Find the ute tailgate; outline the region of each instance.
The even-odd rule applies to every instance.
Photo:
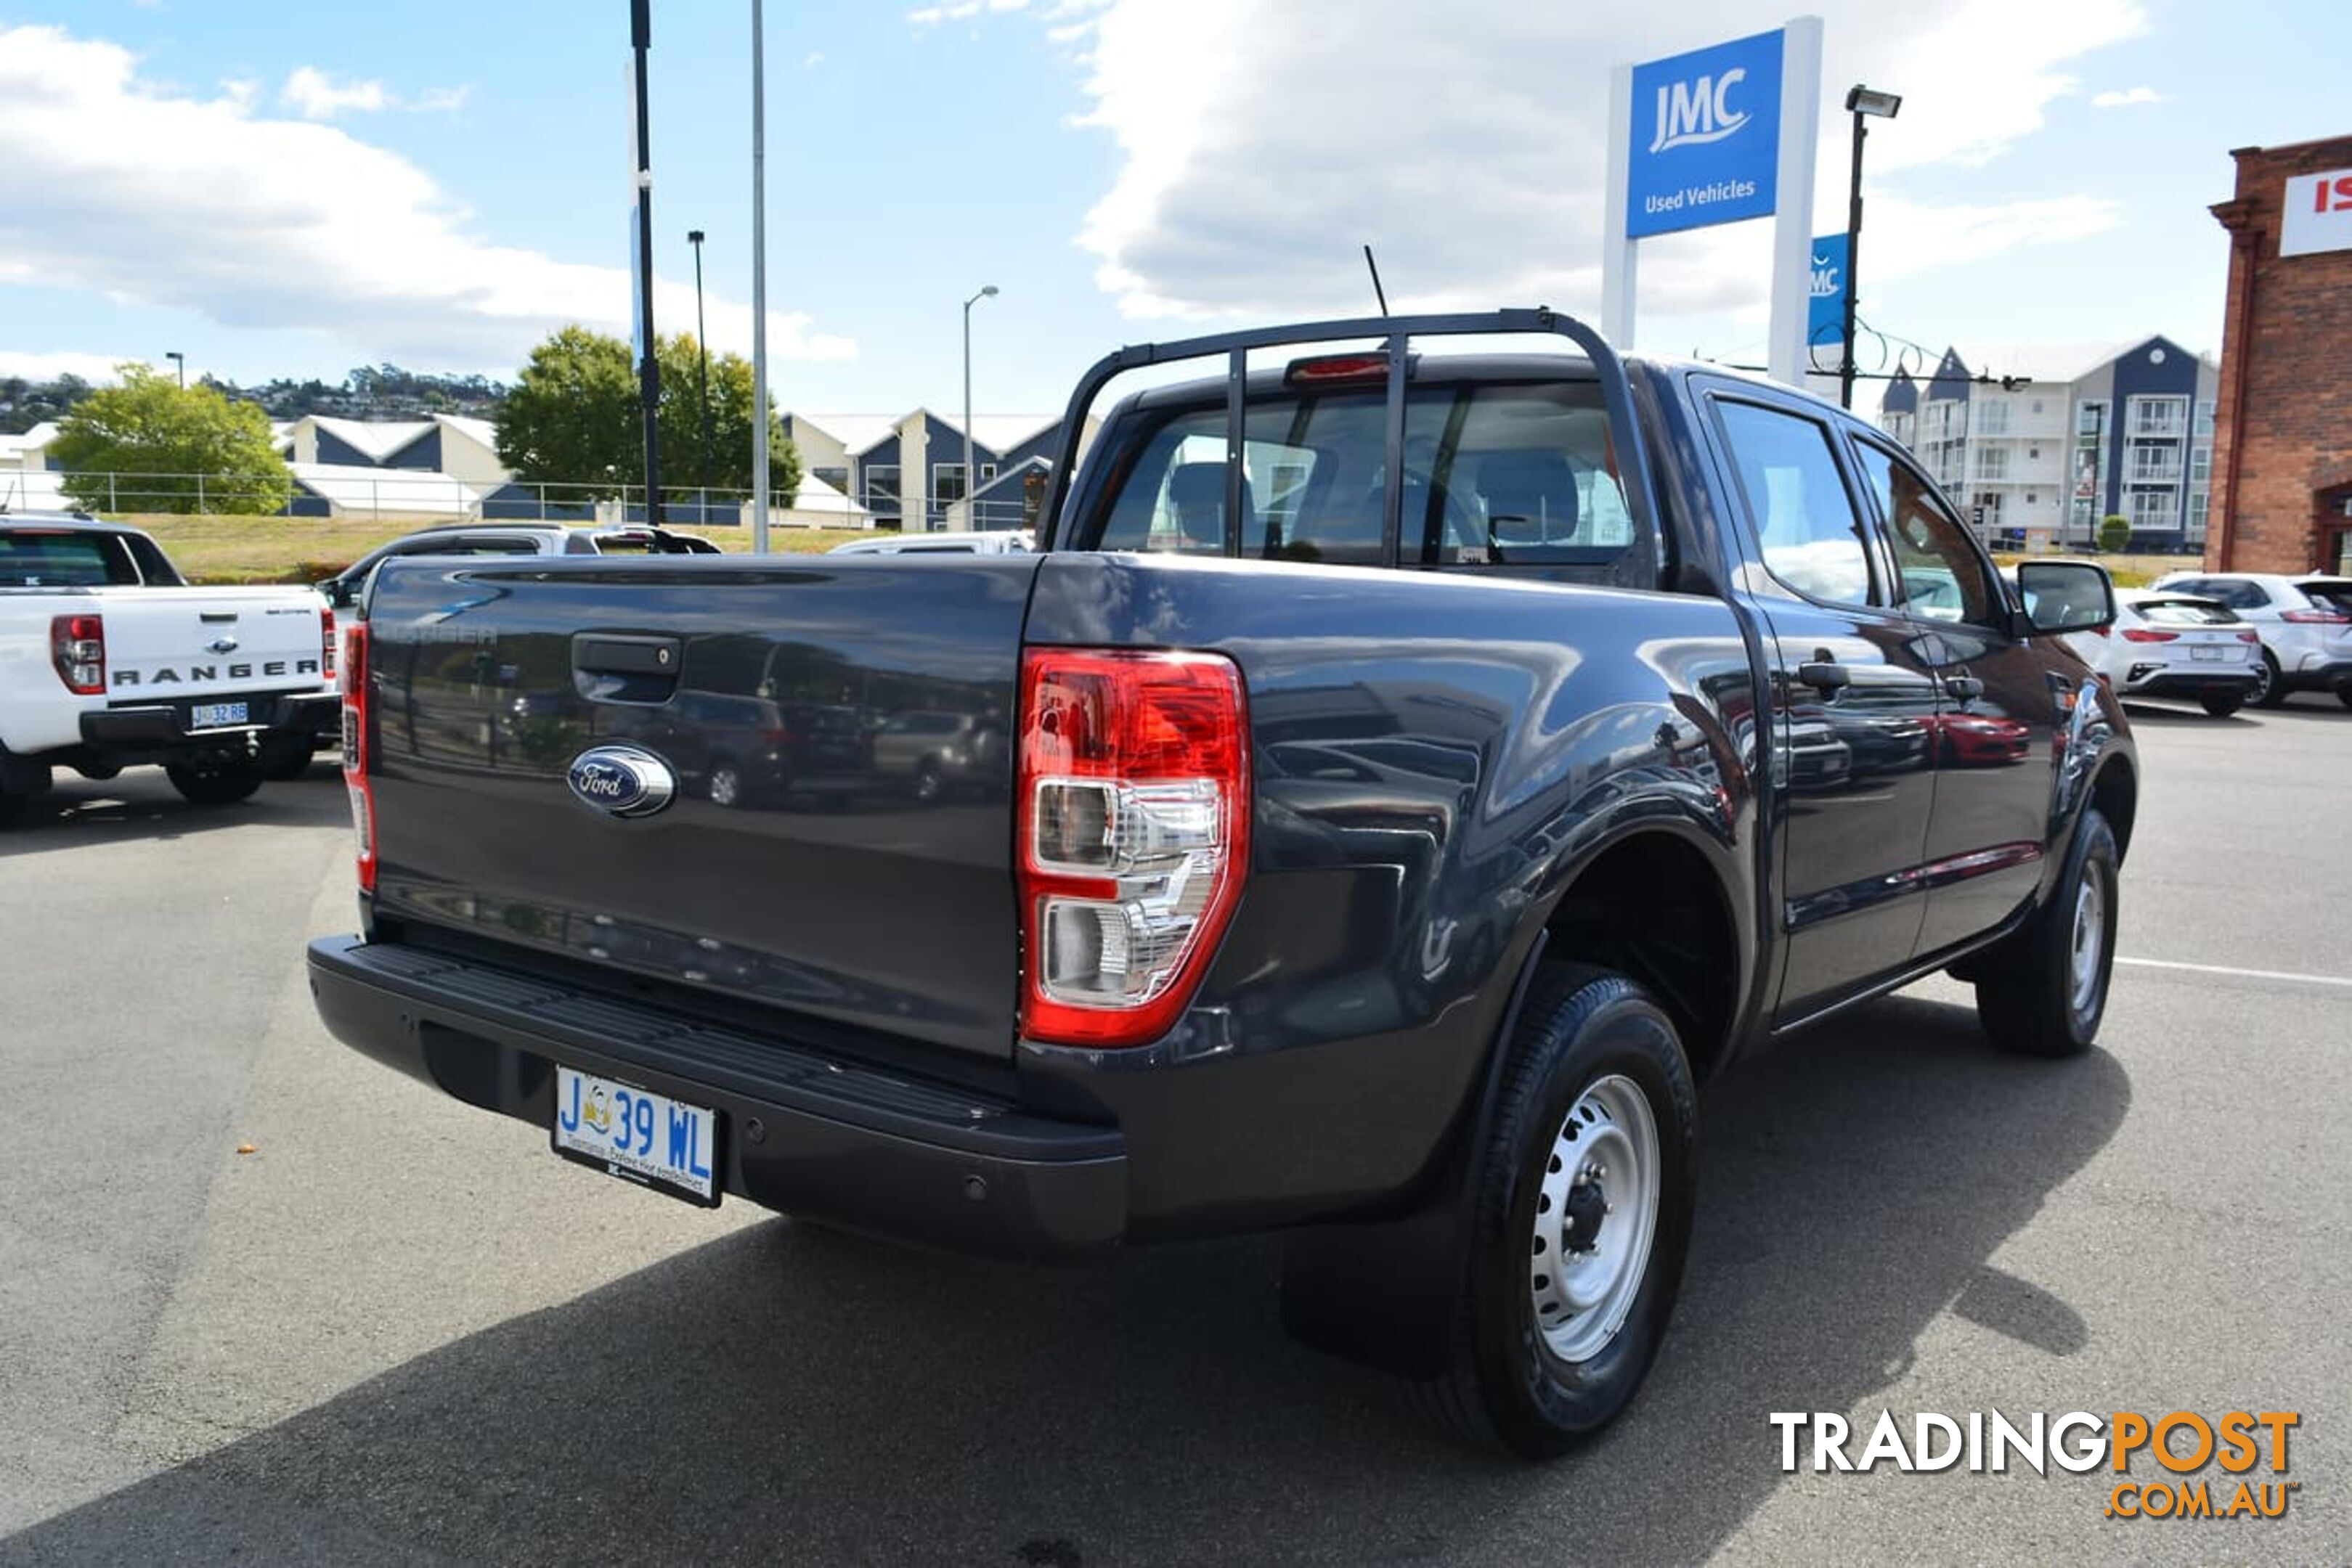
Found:
[[[740,559],[390,561],[372,593],[369,766],[377,830],[377,915],[595,962],[601,967],[1003,1060],[1013,1051],[1018,950],[1012,862],[1012,737],[1025,604],[1039,557]],[[622,817],[584,802],[566,777],[583,751],[616,743],[649,751],[677,784],[669,804],[647,816]]]

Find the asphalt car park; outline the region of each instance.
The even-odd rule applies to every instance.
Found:
[[[303,989],[301,940],[350,926],[349,820],[331,767],[226,810],[187,807],[154,770],[60,783],[29,825],[0,842],[1,1071],[8,1139],[0,1183],[0,1561],[221,1560],[902,1560],[1064,1564],[1170,1561],[2339,1561],[2352,1553],[2351,1168],[2340,1135],[2352,1099],[2342,804],[2352,716],[2324,693],[2216,720],[2187,704],[2134,707],[2145,767],[2112,998],[2097,1051],[2056,1064],[2002,1056],[1983,1040],[1963,987],[1931,980],[1733,1071],[1704,1101],[1701,1218],[1669,1351],[1630,1414],[1593,1447],[1549,1468],[1491,1460],[1430,1436],[1373,1375],[1294,1347],[1278,1332],[1275,1246],[1263,1239],[1138,1251],[1087,1266],[1036,1271],[890,1249],[730,1205],[712,1214],[656,1197],[553,1158],[544,1138],[427,1092],[328,1040]],[[2296,1411],[2283,1518],[2109,1520],[2109,1474],[1784,1473],[1771,1412],[1837,1412],[1864,1427],[1880,1412]]]

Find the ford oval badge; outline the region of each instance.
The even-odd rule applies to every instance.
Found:
[[[582,803],[618,818],[642,818],[666,809],[676,794],[676,777],[668,764],[654,753],[635,746],[610,744],[593,747],[576,756],[567,769],[566,779],[571,791]]]

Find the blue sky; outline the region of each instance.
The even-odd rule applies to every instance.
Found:
[[[1408,307],[1539,302],[1594,309],[1607,68],[1776,25],[1786,11],[1736,0],[1568,6],[1381,0],[778,0],[768,6],[769,287],[774,385],[786,407],[878,411],[960,404],[959,305],[985,281],[1003,291],[974,309],[976,398],[982,413],[1053,410],[1083,364],[1123,340],[1369,305],[1357,247],[1377,243],[1393,301]],[[350,7],[238,0],[0,2],[0,371],[187,353],[190,364],[246,381],[381,361],[507,376],[548,326],[577,315],[625,329],[625,0]],[[1904,114],[1872,137],[1863,315],[1920,344],[2099,340],[2162,331],[2199,349],[2219,348],[2225,242],[2204,207],[2231,194],[2229,148],[2352,132],[2342,81],[2352,7],[2132,0],[1955,0],[1935,8],[1828,4],[1825,101],[1859,78],[1905,93]],[[656,0],[652,78],[660,326],[692,325],[690,227],[703,227],[713,342],[749,347],[749,5]],[[1643,252],[1642,344],[1737,361],[1761,358],[1765,224],[1655,242]],[[1841,116],[1825,116],[1816,227],[1842,226],[1846,162]]]

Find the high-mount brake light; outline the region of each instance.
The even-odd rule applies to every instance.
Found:
[[[71,614],[53,617],[50,624],[53,667],[69,692],[81,695],[102,695],[107,688],[105,633],[102,616],[96,614]]]
[[[1378,382],[1386,380],[1389,359],[1383,351],[1318,356],[1296,360],[1287,365],[1284,378],[1287,384],[1328,384],[1339,382]]]
[[[1033,1040],[1092,1048],[1139,1047],[1166,1035],[1189,1004],[1232,916],[1245,878],[1249,819],[1248,726],[1240,671],[1225,657],[1206,653],[1037,648],[1024,656],[1019,754],[1017,868],[1023,915],[1022,1033]]]
[[[367,746],[370,686],[369,628],[363,621],[343,628],[341,668],[342,768],[355,831],[357,883],[363,893],[373,894],[376,883],[377,849],[372,785],[367,775]]]

